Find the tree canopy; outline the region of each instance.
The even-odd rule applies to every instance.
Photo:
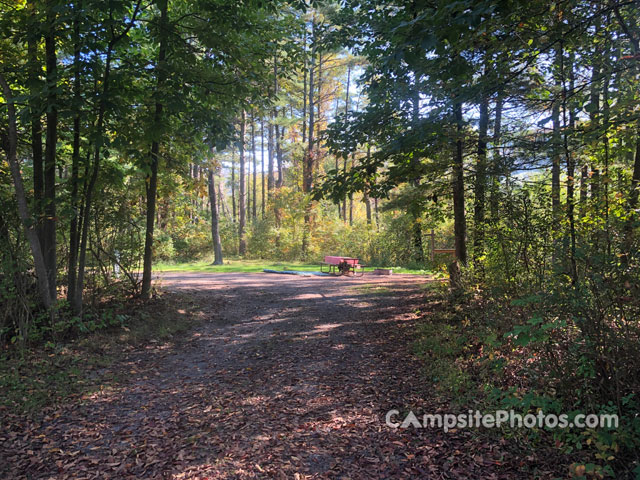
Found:
[[[112,297],[153,297],[153,267],[159,262],[209,260],[221,265],[226,257],[320,262],[325,255],[353,256],[379,267],[407,267],[449,275],[453,296],[464,304],[474,292],[493,304],[524,297],[530,321],[499,332],[553,365],[554,390],[565,374],[579,381],[589,400],[563,390],[566,405],[621,405],[636,394],[638,340],[640,137],[640,30],[637,2],[577,0],[552,1],[474,0],[420,2],[397,0],[292,1],[168,0],[21,0],[0,3],[0,296],[7,312],[0,317],[0,341],[26,343],[72,330],[99,312],[100,302]]]

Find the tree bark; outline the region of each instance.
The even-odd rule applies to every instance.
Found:
[[[33,211],[36,223],[36,231],[40,240],[41,249],[44,247],[43,228],[43,219],[44,215],[43,202],[44,191],[43,162],[43,150],[41,117],[40,94],[40,66],[37,54],[38,35],[34,34],[28,38],[28,56],[29,60],[28,81],[30,92],[29,106],[31,123],[31,140],[33,168],[33,184],[34,190]],[[35,18],[36,12],[34,4],[30,3],[32,14]]]
[[[74,22],[74,59],[73,63],[74,67],[74,99],[73,138],[71,176],[70,180],[71,186],[70,203],[72,212],[71,215],[69,237],[69,253],[67,279],[67,300],[71,306],[76,295],[77,285],[77,268],[79,249],[78,208],[78,199],[80,156],[80,141],[81,127],[80,122],[81,100],[81,75],[80,52],[80,13],[83,9],[81,0],[76,6]]]
[[[467,262],[466,237],[466,223],[465,214],[463,154],[463,128],[462,103],[455,103],[454,108],[454,113],[456,124],[456,129],[457,137],[455,147],[455,154],[453,168],[453,198],[454,220],[455,253],[458,261],[465,265]]]
[[[339,114],[340,108],[339,101],[340,99],[338,95],[336,95],[335,98],[334,117],[337,118]],[[336,174],[338,173],[339,169],[339,162],[340,158],[338,155],[334,155],[335,163],[335,168]],[[338,218],[342,220],[341,204],[340,200],[338,200],[337,205]]]
[[[562,47],[556,48],[554,63],[555,63],[554,82],[556,89],[556,95],[553,99],[552,112],[552,124],[553,126],[551,146],[552,164],[552,171],[551,189],[552,207],[553,229],[556,233],[559,227],[560,211],[560,175],[561,127],[560,123],[561,89],[560,66],[562,54]]]
[[[632,253],[634,233],[634,229],[638,218],[636,213],[640,192],[640,120],[638,120],[636,127],[636,138],[634,162],[630,187],[627,200],[628,209],[630,214],[624,227],[623,254],[622,260],[628,263],[628,255]],[[633,53],[636,58],[640,55],[640,30],[637,25],[634,18],[630,17],[627,21],[623,18],[618,7],[614,7],[614,11],[615,17],[630,41]],[[634,69],[636,74],[638,69]]]
[[[262,219],[266,218],[265,217],[266,210],[266,203],[265,192],[266,194],[265,185],[265,178],[264,171],[265,173],[264,142],[264,133],[265,135],[264,126],[264,119],[261,119],[261,211]]]
[[[48,275],[42,250],[35,226],[29,211],[23,182],[17,158],[17,146],[18,142],[16,113],[12,92],[2,73],[0,73],[0,83],[7,106],[8,118],[8,133],[3,140],[3,147],[6,151],[14,185],[19,215],[24,228],[34,261],[39,295],[43,305],[48,311],[52,306],[55,300],[51,295],[51,291],[48,281]]]
[[[251,192],[251,160],[247,152],[246,171],[247,169],[246,176],[246,189],[245,187],[246,193],[246,223],[248,220],[251,216],[251,197],[252,199]]]
[[[257,182],[257,172],[256,174],[257,166],[257,160],[255,148],[255,115],[252,115],[251,128],[251,146],[252,152],[253,174],[252,181],[253,179],[252,192],[252,216],[254,222],[257,217]]]
[[[347,203],[346,201],[347,195],[345,194],[342,199],[342,218],[344,223],[346,224],[347,222]],[[347,177],[348,167],[348,157],[346,154],[343,159],[343,174],[346,178]]]
[[[111,60],[114,47],[121,39],[125,37],[137,20],[137,16],[140,10],[140,0],[138,0],[132,16],[127,25],[120,34],[112,37],[107,47],[105,58],[105,67],[101,81],[102,89],[98,102],[98,113],[94,127],[94,131],[98,137],[93,148],[94,159],[90,177],[84,193],[84,204],[81,209],[79,230],[81,231],[76,292],[72,304],[72,310],[76,315],[80,315],[82,311],[84,281],[89,222],[91,214],[92,202],[92,196],[98,176],[100,165],[102,139],[110,82]],[[89,177],[90,161],[90,151],[88,151],[85,167],[85,177]]]
[[[421,222],[422,212],[414,206],[412,214],[413,215],[412,236],[414,259],[419,264],[424,263],[424,251],[422,225]],[[416,130],[419,128],[420,120],[420,96],[419,75],[414,71],[415,78],[414,83],[414,90],[412,98],[412,128]],[[421,182],[420,173],[415,172],[410,182],[413,188],[419,188]],[[416,152],[414,152],[411,160],[413,168],[418,171],[421,163],[421,159]]]
[[[369,196],[369,192],[367,188],[363,193],[363,202],[365,203],[367,224],[370,225],[372,222],[372,213],[371,202]],[[371,154],[371,149],[370,145],[367,145],[367,163],[369,163]]]
[[[236,222],[237,214],[236,204],[235,173],[235,149],[232,149],[231,162],[231,189],[232,211],[232,218],[234,223]]]
[[[306,135],[307,121],[306,117],[307,105],[307,57],[306,53],[307,35],[306,26],[305,29],[303,39],[303,99],[302,122],[303,120],[302,129],[302,143],[305,144],[306,142]]]
[[[314,139],[315,119],[314,115],[315,111],[314,106],[314,78],[316,45],[316,29],[315,16],[312,19],[312,42],[309,75],[309,92],[308,96],[309,108],[308,143],[303,162],[303,191],[306,195],[311,192],[313,179],[314,151]],[[309,247],[311,228],[311,204],[310,200],[305,210],[302,242],[301,251],[303,258],[307,255]]]
[[[487,153],[489,113],[489,98],[484,94],[480,104],[480,109],[476,169],[476,175],[474,189],[474,225],[475,229],[474,242],[474,252],[473,250],[474,261],[477,261],[483,254],[484,250],[485,206],[486,177],[487,159]]]
[[[277,168],[277,173],[276,188],[280,189],[283,185],[283,164],[282,160],[281,139],[281,130],[284,127],[281,127],[276,124],[275,127],[275,153]]]
[[[239,159],[239,196],[238,200],[239,212],[238,235],[238,251],[241,256],[246,254],[245,226],[246,224],[246,200],[245,149],[246,119],[245,111],[241,111],[240,128]]]
[[[576,245],[576,235],[574,211],[575,209],[574,197],[575,183],[575,159],[569,144],[569,135],[573,133],[573,129],[575,126],[575,113],[572,107],[568,104],[567,99],[569,94],[573,95],[574,83],[574,76],[573,65],[575,58],[573,51],[570,56],[569,75],[569,91],[567,90],[566,81],[564,55],[561,59],[562,97],[562,113],[564,130],[563,143],[567,173],[566,201],[567,207],[567,219],[569,223],[569,270],[573,285],[577,282]],[[569,130],[567,127],[567,109],[569,118],[568,123]]]
[[[213,265],[223,265],[223,258],[221,242],[219,231],[219,214],[216,199],[216,193],[213,168],[210,168],[208,172],[208,189],[212,220],[211,221],[211,226],[212,240],[214,251],[214,258]]]
[[[285,131],[285,126],[280,126],[276,136],[276,154],[278,174],[278,179],[276,183],[277,188],[281,188],[284,183],[284,169],[282,144],[283,142]],[[283,109],[282,113],[284,118],[285,113]]]
[[[150,174],[147,178],[148,182],[146,188],[147,199],[146,226],[141,294],[143,300],[151,297],[152,264],[153,260],[153,241],[157,190],[160,141],[157,131],[156,136],[152,142],[150,153]],[[163,105],[161,100],[167,73],[165,64],[167,48],[167,40],[168,0],[157,0],[160,13],[159,35],[160,39],[158,54],[156,97],[154,117],[154,129],[160,129],[163,116]]]
[[[376,196],[374,199],[374,208],[376,227],[377,231],[379,231],[379,208],[378,199]]]
[[[219,183],[218,185],[218,211],[222,210],[222,211],[224,215],[228,220],[230,217],[230,213],[227,204],[225,200],[225,195],[224,197],[222,187]]]
[[[598,57],[601,53],[601,49],[598,45],[594,52],[596,59],[592,68],[591,76],[590,107],[589,111],[590,129],[595,137],[599,129],[600,93],[599,87],[601,72],[601,63]],[[587,163],[582,166],[581,174],[580,197],[580,208],[581,214],[584,214],[587,204],[587,200],[589,188],[589,167]],[[592,193],[596,194],[598,189],[596,182],[599,176],[598,168],[592,165],[592,171],[595,177],[591,180]],[[596,35],[601,30],[597,24],[596,29]],[[594,201],[598,195],[594,195]]]
[[[58,111],[56,90],[58,81],[55,30],[56,15],[50,5],[47,10],[47,20],[48,28],[45,38],[45,56],[47,87],[46,140],[44,162],[44,212],[45,216],[43,228],[44,250],[44,258],[48,276],[48,281],[51,297],[55,299],[57,295],[56,282],[57,271],[56,252],[56,157],[57,135]]]
[[[366,191],[363,195],[363,203],[365,204],[366,214],[366,220],[368,225],[371,225],[372,221],[372,215],[371,202],[367,192],[366,194]]]
[[[503,100],[502,92],[500,90],[497,95],[495,107],[492,141],[493,152],[492,153],[491,182],[490,201],[489,199],[491,219],[494,223],[498,221],[499,211],[500,172],[502,168],[502,159],[500,151],[501,134],[502,118]]]
[[[345,121],[348,121],[349,107],[349,95],[351,71],[351,64],[348,64],[347,76],[347,80],[345,92]],[[346,216],[346,206],[347,198],[346,193],[343,198],[342,215],[343,220],[346,224],[347,219]],[[345,176],[347,172],[347,157],[345,155],[343,165]]]
[[[72,310],[77,316],[82,312],[84,280],[88,237],[89,221],[91,214],[92,202],[92,198],[99,171],[102,141],[100,137],[95,144],[93,154],[94,155],[93,166],[88,184],[86,186],[84,196],[84,204],[81,210],[79,232],[80,230],[80,245],[78,263],[78,268],[76,290],[72,303]],[[103,88],[99,103],[98,115],[95,127],[95,131],[100,135],[103,130],[105,111],[106,113],[106,97],[108,92],[110,76],[110,68],[112,49],[113,45],[110,45],[107,51],[105,63],[105,69],[102,80]],[[90,155],[88,152],[85,170],[86,177],[89,172]]]
[[[283,172],[281,144],[281,134],[280,130],[283,128],[277,124],[278,111],[274,103],[274,106],[272,112],[272,121],[274,125],[275,133],[275,153],[277,164],[277,175],[276,188],[281,188],[283,184]],[[278,70],[277,57],[274,55],[274,100],[277,101],[279,92],[278,75]]]
[[[80,247],[79,251],[77,279],[75,295],[72,302],[72,311],[78,316],[82,311],[84,281],[88,238],[89,221],[91,213],[93,193],[97,179],[100,165],[101,148],[102,140],[98,139],[95,144],[94,151],[93,167],[91,171],[91,176],[85,190],[84,199],[84,204],[80,218]],[[99,103],[98,117],[96,121],[95,130],[99,135],[103,131],[105,111],[106,111],[106,97],[108,92],[110,76],[110,68],[112,49],[112,44],[108,47],[105,63],[105,70],[102,80],[103,88]],[[89,153],[88,155],[85,173],[89,174]]]
[[[268,122],[268,166],[267,189],[267,195],[270,200],[275,185],[274,168],[274,129],[273,120]]]
[[[638,202],[640,190],[640,127],[639,125],[636,136],[635,155],[631,186],[629,194],[629,211],[634,212],[638,205]],[[637,216],[632,212],[632,221]]]
[[[309,91],[308,95],[309,109],[308,136],[308,142],[303,171],[303,192],[308,193],[311,191],[312,183],[314,144],[315,118],[314,91],[315,87],[314,82],[315,60],[315,53],[316,49],[315,42],[315,18],[312,25],[312,47],[310,63],[309,80]]]
[[[323,65],[323,52],[319,50],[318,55],[317,64],[317,73],[315,81],[316,87],[316,93],[315,104],[317,109],[315,122],[316,130],[315,134],[316,138],[320,138],[320,131],[322,119],[322,107],[323,99],[322,95]],[[316,147],[316,155],[319,157],[320,149]],[[319,158],[315,159],[319,164]]]

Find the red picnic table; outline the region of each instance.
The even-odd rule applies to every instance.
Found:
[[[347,275],[351,272],[354,276],[359,273],[360,276],[364,275],[364,271],[365,265],[359,263],[359,259],[354,257],[332,256],[325,256],[323,261],[320,266],[321,272],[326,273],[330,273],[340,275]],[[326,267],[326,272],[322,269]]]

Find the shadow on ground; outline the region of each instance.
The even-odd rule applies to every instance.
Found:
[[[435,402],[422,368],[410,355],[411,331],[424,300],[420,286],[426,279],[414,276],[348,278],[279,276],[266,274],[164,274],[161,288],[189,293],[209,321],[173,344],[153,344],[130,355],[117,369],[130,379],[118,388],[108,388],[25,423],[23,431],[0,430],[0,473],[3,478],[210,478],[221,479],[268,478],[523,478],[532,470],[502,443],[486,443],[466,430],[446,434],[436,429],[398,430],[387,427],[383,420],[388,409],[433,413],[446,407]]]

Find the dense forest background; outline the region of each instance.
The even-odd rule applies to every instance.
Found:
[[[631,450],[640,435],[638,418],[640,285],[638,200],[640,191],[640,10],[636,1],[487,1],[477,0],[418,2],[359,0],[337,2],[133,0],[20,0],[0,3],[1,162],[0,167],[0,339],[3,344],[36,342],[68,333],[95,315],[104,299],[119,296],[151,297],[153,262],[210,259],[220,264],[225,256],[318,262],[326,254],[356,255],[368,264],[449,271],[453,303],[471,308],[448,319],[461,336],[475,323],[481,343],[492,356],[473,376],[509,367],[514,355],[533,359],[518,370],[521,375],[496,395],[527,407],[609,409],[629,420],[615,438],[593,435],[603,460]],[[430,255],[433,247],[455,249],[455,257]]]

